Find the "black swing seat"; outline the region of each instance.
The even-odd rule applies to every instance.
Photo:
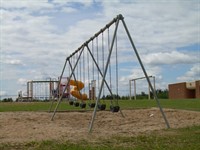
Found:
[[[98,109],[101,110],[105,110],[106,108],[106,104],[98,104]]]
[[[88,104],[90,108],[94,108],[95,107],[95,103],[90,103]]]
[[[79,102],[74,102],[74,106],[77,107],[79,106]]]
[[[73,105],[75,103],[73,101],[69,101],[69,105]]]
[[[120,109],[120,107],[118,106],[110,106],[110,111],[114,112],[118,112]]]
[[[86,103],[80,103],[80,107],[83,109],[84,108],[86,108]]]

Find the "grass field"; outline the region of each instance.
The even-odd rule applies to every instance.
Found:
[[[53,141],[49,140],[43,141],[38,142],[34,141],[27,143],[6,143],[0,144],[0,150],[23,149],[48,150],[52,149],[53,150],[68,150],[66,149],[75,150],[94,150],[92,149],[99,150],[125,150],[134,149],[138,150],[149,149],[149,150],[154,149],[159,149],[163,150],[164,149],[169,150],[167,149],[184,150],[196,150],[200,149],[200,125],[196,126],[192,126],[184,128],[174,129],[168,129],[153,131],[146,133],[142,133],[139,135],[129,137],[119,136],[116,135],[109,139],[105,138],[101,139],[94,143],[89,140],[85,141],[86,140],[81,140],[76,143],[71,142],[66,140],[60,141]],[[41,102],[21,103],[17,103],[14,102],[10,103],[0,103],[0,112],[15,111],[48,111],[51,104],[50,102]],[[189,100],[159,100],[163,108],[183,109],[185,110],[200,111],[200,100],[194,99]],[[142,109],[154,107],[158,107],[154,100],[122,100],[118,102],[122,110],[123,109]],[[81,109],[71,106],[65,102],[62,102],[58,110],[66,111],[81,110]],[[106,100],[107,108],[110,102]]]
[[[8,102],[4,103],[0,102],[0,112],[13,111],[48,111],[51,105],[51,102]],[[182,109],[187,110],[200,111],[200,99],[193,99],[187,100],[189,99],[177,100],[168,100],[164,99],[166,100],[159,100],[162,107],[165,108]],[[146,108],[157,107],[157,104],[155,100],[119,100],[118,102],[121,109],[137,109]],[[77,107],[71,106],[65,101],[59,105],[58,110],[63,111],[77,110],[81,110],[81,108]],[[110,101],[106,100],[107,101],[103,101],[103,103],[106,103],[108,110],[110,103]],[[52,108],[54,109],[56,105],[56,102],[54,102],[54,104]],[[91,109],[87,107],[86,110],[93,110]]]

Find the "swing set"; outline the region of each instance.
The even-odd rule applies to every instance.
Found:
[[[72,86],[70,93],[76,100],[69,100],[69,105],[79,106],[82,108],[86,108],[86,101],[88,101],[89,107],[94,109],[89,127],[89,132],[93,131],[92,130],[97,110],[106,110],[105,96],[106,94],[111,96],[110,101],[110,110],[113,112],[120,112],[123,118],[124,117],[119,105],[118,101],[119,93],[119,60],[118,56],[119,51],[118,40],[118,34],[120,34],[118,27],[121,21],[130,42],[132,48],[141,67],[150,88],[153,94],[162,115],[166,124],[167,128],[170,128],[168,121],[162,108],[152,85],[138,53],[125,22],[123,16],[120,14],[110,22],[103,28],[101,29],[89,39],[85,42],[75,51],[71,55],[67,57],[60,77],[60,82],[65,72],[68,72],[68,79],[65,88],[63,92],[59,98],[56,106],[54,110],[51,119],[52,121],[63,98],[63,95],[69,85]],[[113,33],[112,37],[111,37],[110,33]],[[52,104],[50,109],[52,109]]]

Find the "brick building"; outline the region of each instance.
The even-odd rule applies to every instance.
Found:
[[[200,80],[192,82],[186,82],[178,83],[170,84],[168,85],[169,93],[169,99],[179,99],[196,98],[200,98]]]

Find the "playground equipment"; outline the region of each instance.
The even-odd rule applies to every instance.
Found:
[[[133,84],[131,84],[133,80],[134,84],[134,98],[136,101],[136,81],[139,80],[147,78],[145,77],[138,77],[140,78],[136,78],[129,80],[129,85],[130,93],[129,96],[131,101],[132,97],[132,93],[131,95],[132,87],[131,85]],[[153,78],[153,85],[154,91],[156,91],[155,84],[155,76],[149,76],[149,78]],[[148,99],[151,99],[150,94],[150,86],[148,86]],[[155,97],[154,98],[155,100]]]
[[[30,101],[37,100],[49,100],[54,98],[54,96],[58,94],[55,89],[58,85],[58,81],[56,79],[50,78],[46,80],[32,80],[27,82],[27,97],[28,97]]]
[[[58,83],[55,91],[56,95],[53,96],[56,98],[58,98],[62,95],[63,98],[68,98],[69,100],[70,96],[70,85],[68,84],[69,85],[66,84],[69,79],[67,78],[69,77],[64,77],[60,78],[57,78],[61,81],[59,82]]]
[[[87,94],[83,93],[85,94],[81,94],[80,91],[80,90],[84,88],[84,86],[83,82],[79,81],[71,80],[69,81],[69,85],[70,85],[74,86],[72,90],[70,91],[71,95],[75,97],[80,100],[87,100]]]
[[[152,92],[153,93],[158,106],[168,129],[170,127],[164,112],[160,104],[156,94],[141,60],[130,34],[124,20],[124,17],[120,14],[110,22],[103,28],[88,40],[79,47],[76,51],[66,58],[62,72],[61,77],[63,76],[65,71],[67,71],[69,79],[65,85],[70,85],[70,80],[74,80],[77,84],[77,81],[82,81],[85,85],[92,80],[96,80],[96,87],[95,91],[97,94],[94,99],[95,99],[95,105],[91,121],[89,127],[89,132],[93,131],[92,130],[97,110],[105,110],[106,106],[102,97],[109,94],[111,96],[110,103],[110,110],[113,112],[120,112],[123,117],[123,114],[121,110],[118,102],[119,92],[119,71],[118,66],[119,60],[118,56],[120,56],[118,48],[119,48],[117,34],[121,35],[121,29],[119,33],[118,31],[120,20],[124,28],[130,42],[131,47],[133,50],[144,74],[147,81]],[[51,120],[53,120],[62,99],[64,94],[62,94],[58,101],[53,113]],[[113,33],[112,40],[110,35],[111,31]],[[91,98],[93,94],[89,93],[89,98]],[[123,44],[127,46],[127,43]],[[84,90],[87,88],[85,86]]]
[[[70,98],[70,85],[66,85],[67,77],[63,77],[60,79],[52,78],[48,78],[45,80],[32,80],[27,82],[27,96],[25,97],[21,97],[21,94],[19,94],[19,98],[22,99],[27,99],[28,101],[39,100],[47,100],[56,99],[60,97],[62,95],[63,98]],[[59,80],[61,80],[60,84],[59,82],[58,79]]]

